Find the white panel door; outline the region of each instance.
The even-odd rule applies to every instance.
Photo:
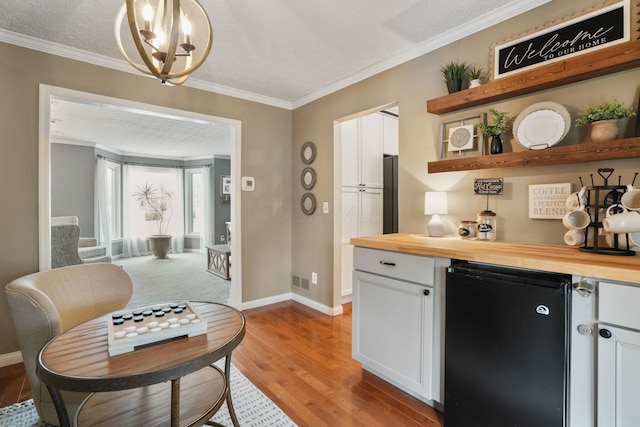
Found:
[[[640,332],[599,324],[598,348],[597,401],[598,426],[617,427],[635,427],[640,426]]]
[[[360,209],[359,236],[368,236],[381,235],[383,232],[383,189],[375,189],[367,188],[360,192]]]
[[[344,244],[349,244],[349,240],[353,237],[359,237],[360,207],[360,188],[354,187],[343,187],[342,192],[342,242]]]
[[[382,126],[382,118],[380,114],[371,114],[360,118],[360,183],[366,187],[379,188],[383,188],[383,149]]]
[[[341,124],[342,163],[342,186],[358,187],[360,183],[359,172],[359,123],[357,118],[352,120],[346,121]]]

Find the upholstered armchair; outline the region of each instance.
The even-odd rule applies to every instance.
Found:
[[[132,296],[133,286],[129,275],[117,265],[104,263],[69,266],[36,273],[19,278],[7,285],[5,291],[15,327],[25,367],[31,386],[35,406],[42,421],[54,425],[59,425],[56,411],[46,386],[40,382],[36,374],[36,359],[39,351],[49,340],[70,328],[86,321],[125,307]],[[79,405],[88,394],[62,391],[62,395],[70,416],[75,413]]]
[[[81,264],[82,261],[79,255],[80,228],[78,224],[78,217],[53,217],[51,220],[51,265],[53,269],[65,266]]]
[[[57,268],[70,265],[75,265],[83,263],[112,262],[111,257],[106,255],[106,251],[103,246],[99,246],[95,238],[85,237],[80,237],[79,219],[75,216],[51,217],[51,264],[52,268]]]

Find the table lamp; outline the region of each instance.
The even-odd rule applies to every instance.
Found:
[[[429,235],[433,237],[441,237],[444,233],[444,224],[439,215],[448,213],[447,202],[447,192],[425,192],[425,215],[433,215],[427,226]]]

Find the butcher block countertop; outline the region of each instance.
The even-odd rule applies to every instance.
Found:
[[[400,234],[352,238],[350,242],[355,246],[429,256],[472,261],[508,266],[563,273],[601,279],[621,281],[640,284],[640,256],[614,256],[582,252],[577,247],[527,244],[513,242],[464,240],[456,236],[433,237],[417,234]]]

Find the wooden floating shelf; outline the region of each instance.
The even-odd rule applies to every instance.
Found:
[[[536,150],[461,158],[440,160],[428,163],[428,173],[434,173],[502,168],[555,165],[606,160],[640,157],[640,137],[631,138],[597,143],[593,142],[565,146],[553,147],[541,150]]]
[[[427,109],[428,113],[441,114],[448,113],[535,92],[634,68],[640,66],[640,41],[634,40],[603,49],[569,58],[510,76],[497,79],[475,88],[468,89],[427,101]]]

